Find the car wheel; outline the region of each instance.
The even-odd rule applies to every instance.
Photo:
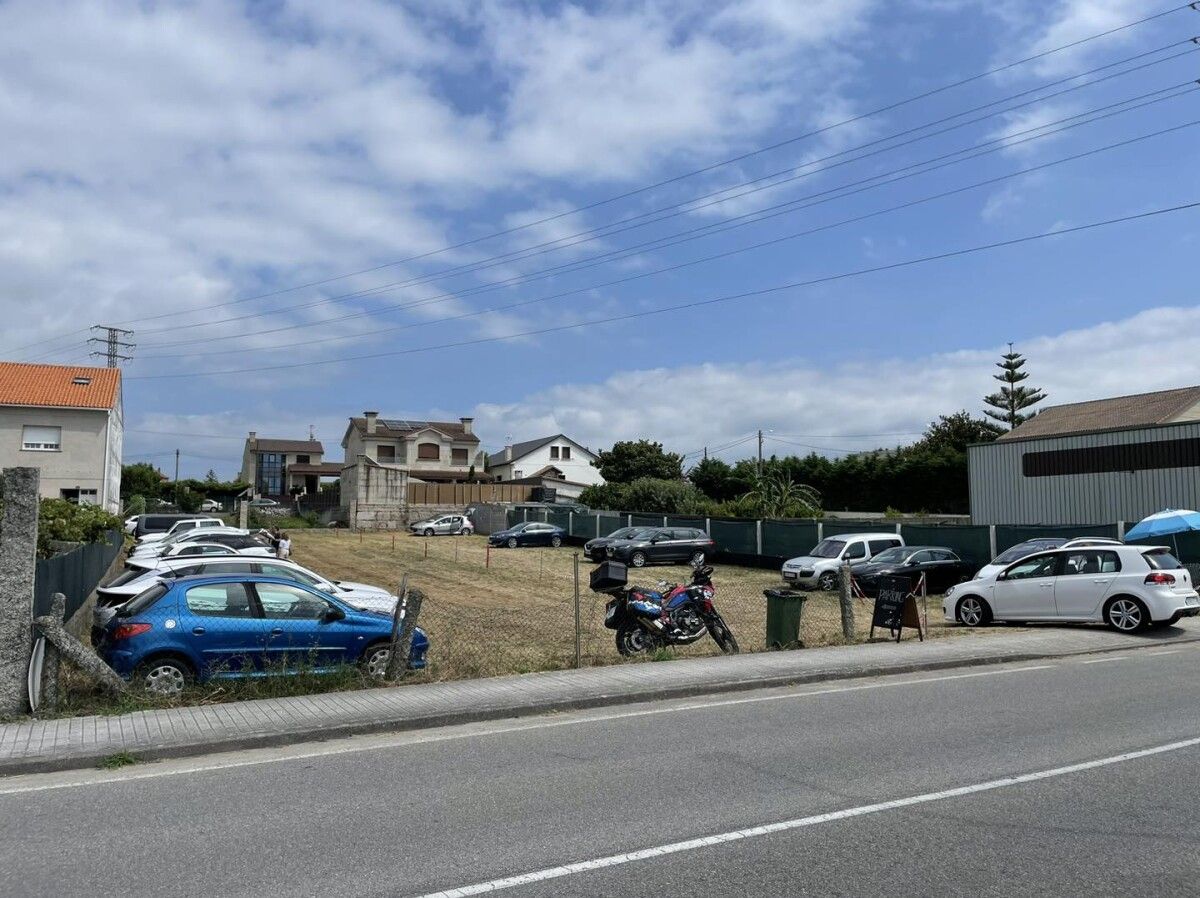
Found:
[[[435,535],[433,528],[426,528],[424,531],[424,537],[431,537]]]
[[[706,556],[703,551],[695,551],[690,558],[690,565],[693,567],[701,567],[705,562]]]
[[[965,626],[971,628],[985,626],[991,622],[992,614],[989,606],[983,599],[976,596],[967,596],[959,601],[956,612],[956,616],[959,622]]]
[[[155,695],[171,697],[180,695],[193,679],[193,673],[186,663],[170,658],[164,658],[155,660],[141,666],[133,679],[146,691]]]
[[[557,548],[562,545],[562,540],[560,536],[556,535],[551,538],[550,543],[551,547]]]
[[[1112,628],[1121,632],[1132,633],[1145,629],[1150,623],[1150,617],[1144,605],[1137,599],[1127,596],[1118,596],[1108,602],[1104,610],[1104,620]]]
[[[459,530],[459,536],[467,536],[471,535],[472,531],[470,527],[465,527]]]
[[[509,537],[506,543],[507,547],[511,549],[515,549],[519,543],[515,537]]]
[[[630,556],[630,565],[639,568],[645,566],[647,559],[645,553],[640,551],[635,551]]]
[[[385,643],[379,643],[367,648],[362,655],[360,663],[363,671],[369,677],[378,679],[385,676],[391,653],[390,645]]]
[[[819,577],[817,586],[820,591],[834,591],[838,589],[839,585],[839,578],[837,572],[833,571],[827,571]]]

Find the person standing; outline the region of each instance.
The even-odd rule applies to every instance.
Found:
[[[289,535],[285,532],[280,534],[277,546],[277,557],[282,560],[286,560],[290,558],[291,550],[291,541]]]

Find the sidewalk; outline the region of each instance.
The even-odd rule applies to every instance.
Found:
[[[550,672],[479,680],[405,686],[141,712],[118,716],[90,716],[0,725],[0,776],[93,766],[111,755],[127,752],[146,760],[311,741],[371,733],[433,727],[643,701],[793,684],[1004,662],[1013,662],[1200,642],[1200,618],[1172,628],[1130,636],[1090,627],[1033,628],[934,640],[835,647]]]

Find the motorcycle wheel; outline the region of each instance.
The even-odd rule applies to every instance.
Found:
[[[725,654],[737,654],[740,650],[736,639],[721,617],[708,624],[710,635]]]
[[[625,623],[620,626],[615,635],[616,648],[623,657],[630,657],[651,652],[659,648],[659,640],[643,628],[633,623]]]

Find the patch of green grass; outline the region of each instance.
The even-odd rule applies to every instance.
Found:
[[[652,662],[660,662],[676,660],[679,656],[671,647],[660,647],[651,655],[649,660]]]
[[[114,770],[139,763],[139,759],[130,752],[120,752],[108,756],[104,758],[99,762],[98,767],[105,770]]]

